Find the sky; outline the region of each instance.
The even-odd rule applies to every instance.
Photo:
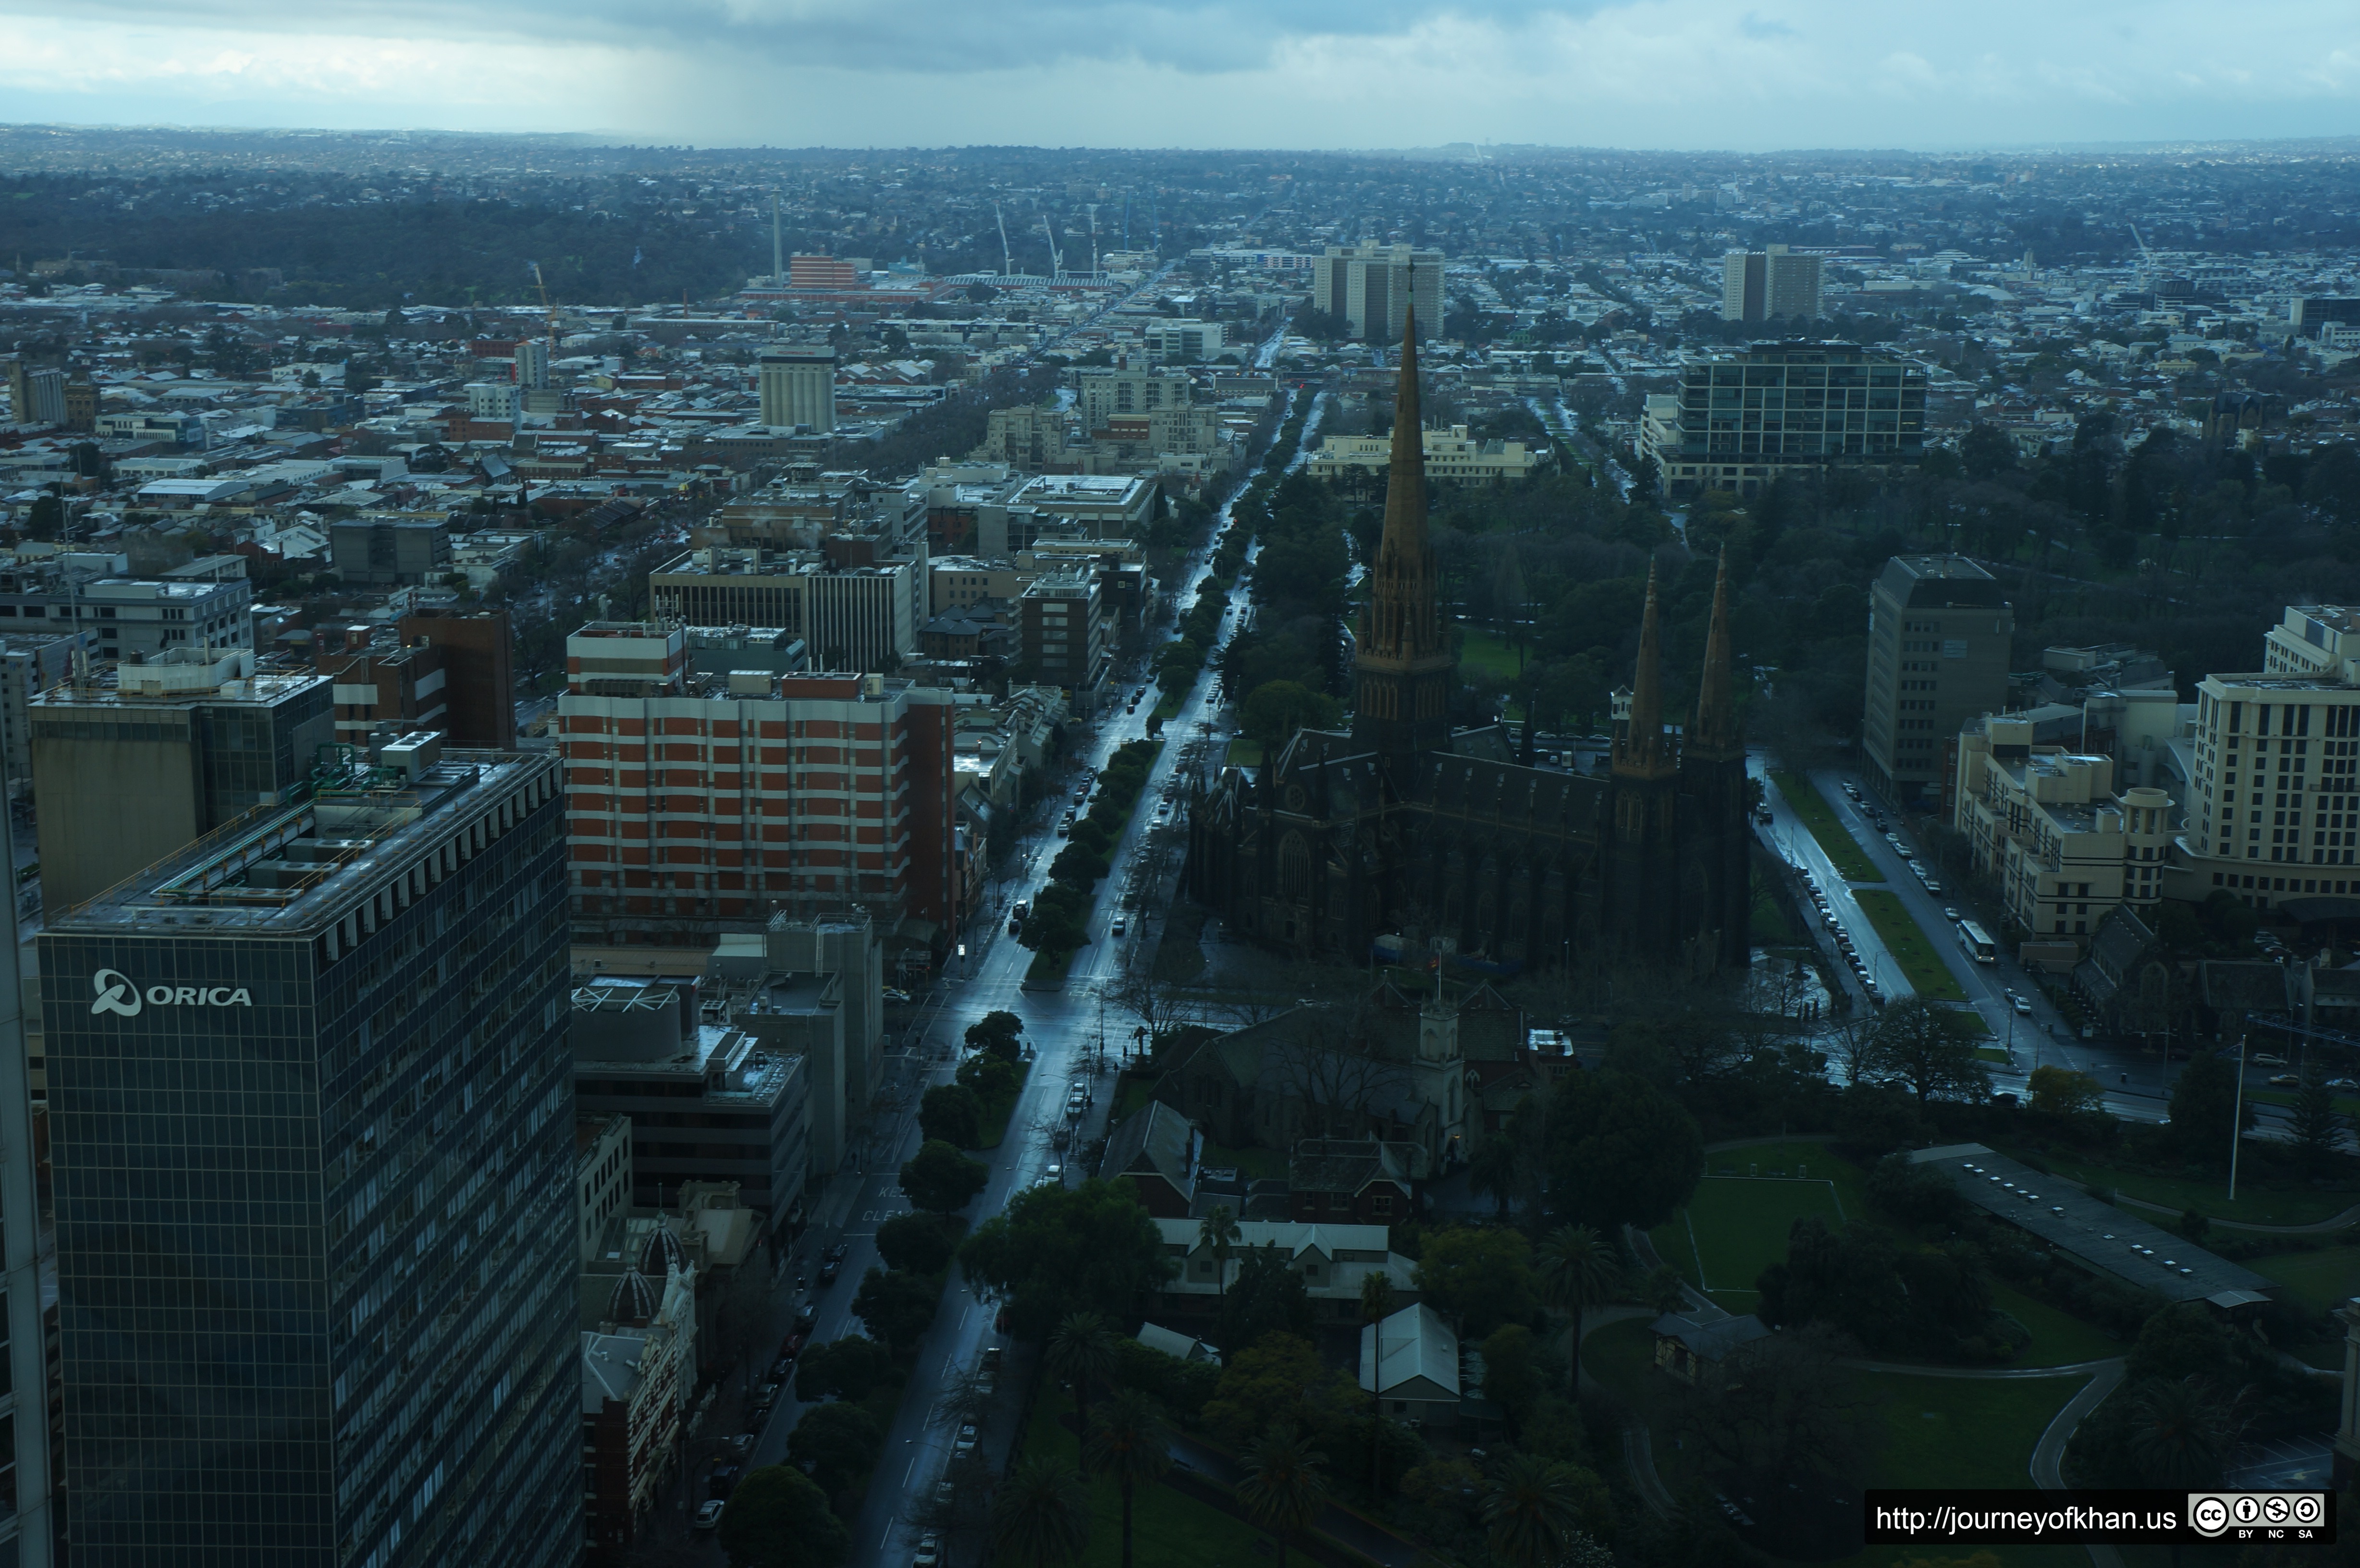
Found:
[[[1494,142],[1660,148],[1988,147],[2360,135],[2360,5],[2351,0],[1979,0],[1973,5],[1918,0],[519,0],[493,5],[446,0],[0,0],[0,122],[592,133],[642,144],[877,147],[964,145],[1342,148]]]

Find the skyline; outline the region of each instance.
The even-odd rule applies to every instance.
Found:
[[[293,16],[232,0],[188,8],[129,0],[73,12],[0,0],[16,39],[0,70],[0,122],[86,125],[565,133],[704,147],[937,147],[960,145],[1381,151],[1489,144],[1677,151],[2004,151],[2071,145],[2300,139],[2360,134],[2360,13],[2308,0],[2259,4],[2232,33],[2206,7],[2105,4],[2060,15],[2014,0],[1965,12],[1892,12],[1853,4],[1788,5],[1679,0],[1590,5],[1293,5],[1266,18],[1222,0],[1087,6],[1044,2],[979,14],[920,0],[834,13],[803,0],[676,6],[650,16],[610,5],[580,11],[334,5]],[[2276,40],[2308,40],[2298,64]]]

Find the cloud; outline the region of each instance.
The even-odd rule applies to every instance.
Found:
[[[86,5],[0,0],[0,119],[616,131],[642,139],[782,145],[898,145],[1025,141],[1050,145],[1371,147],[1489,140],[1635,147],[1944,146],[2360,133],[2360,9],[2343,0],[2254,0],[2233,30],[2194,0],[2092,0],[2070,7],[1997,0],[1974,7],[1895,7],[1855,0],[1788,0],[1775,16],[1742,0],[674,0],[654,6],[617,0],[521,0],[498,7],[426,0],[397,6],[337,0],[292,8],[248,0],[93,0]],[[2303,60],[2289,65],[2278,39],[2306,38]]]

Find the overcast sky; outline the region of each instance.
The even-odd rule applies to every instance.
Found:
[[[860,146],[1018,143],[1059,146],[1356,147],[1491,141],[1675,148],[2009,147],[2047,143],[2351,135],[2360,131],[2360,4],[2353,0],[1638,0],[1552,5],[1535,0],[79,0],[73,5],[0,0],[0,121],[595,132],[643,142]]]

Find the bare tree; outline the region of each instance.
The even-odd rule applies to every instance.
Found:
[[[1149,1047],[1182,1024],[1194,1020],[1194,1002],[1183,996],[1177,986],[1154,975],[1153,964],[1141,963],[1102,985],[1099,995],[1108,1007],[1131,1019],[1145,1031]]]
[[[1377,1103],[1398,1096],[1410,1085],[1405,1066],[1380,1056],[1370,1049],[1367,1030],[1323,1014],[1314,1016],[1275,1049],[1279,1082],[1302,1105],[1304,1136],[1354,1137],[1363,1135]]]
[[[1884,1052],[1879,1037],[1879,1019],[1872,1014],[1857,1013],[1843,1019],[1821,1038],[1823,1045],[1831,1062],[1841,1066],[1847,1084],[1873,1082],[1882,1074]]]

